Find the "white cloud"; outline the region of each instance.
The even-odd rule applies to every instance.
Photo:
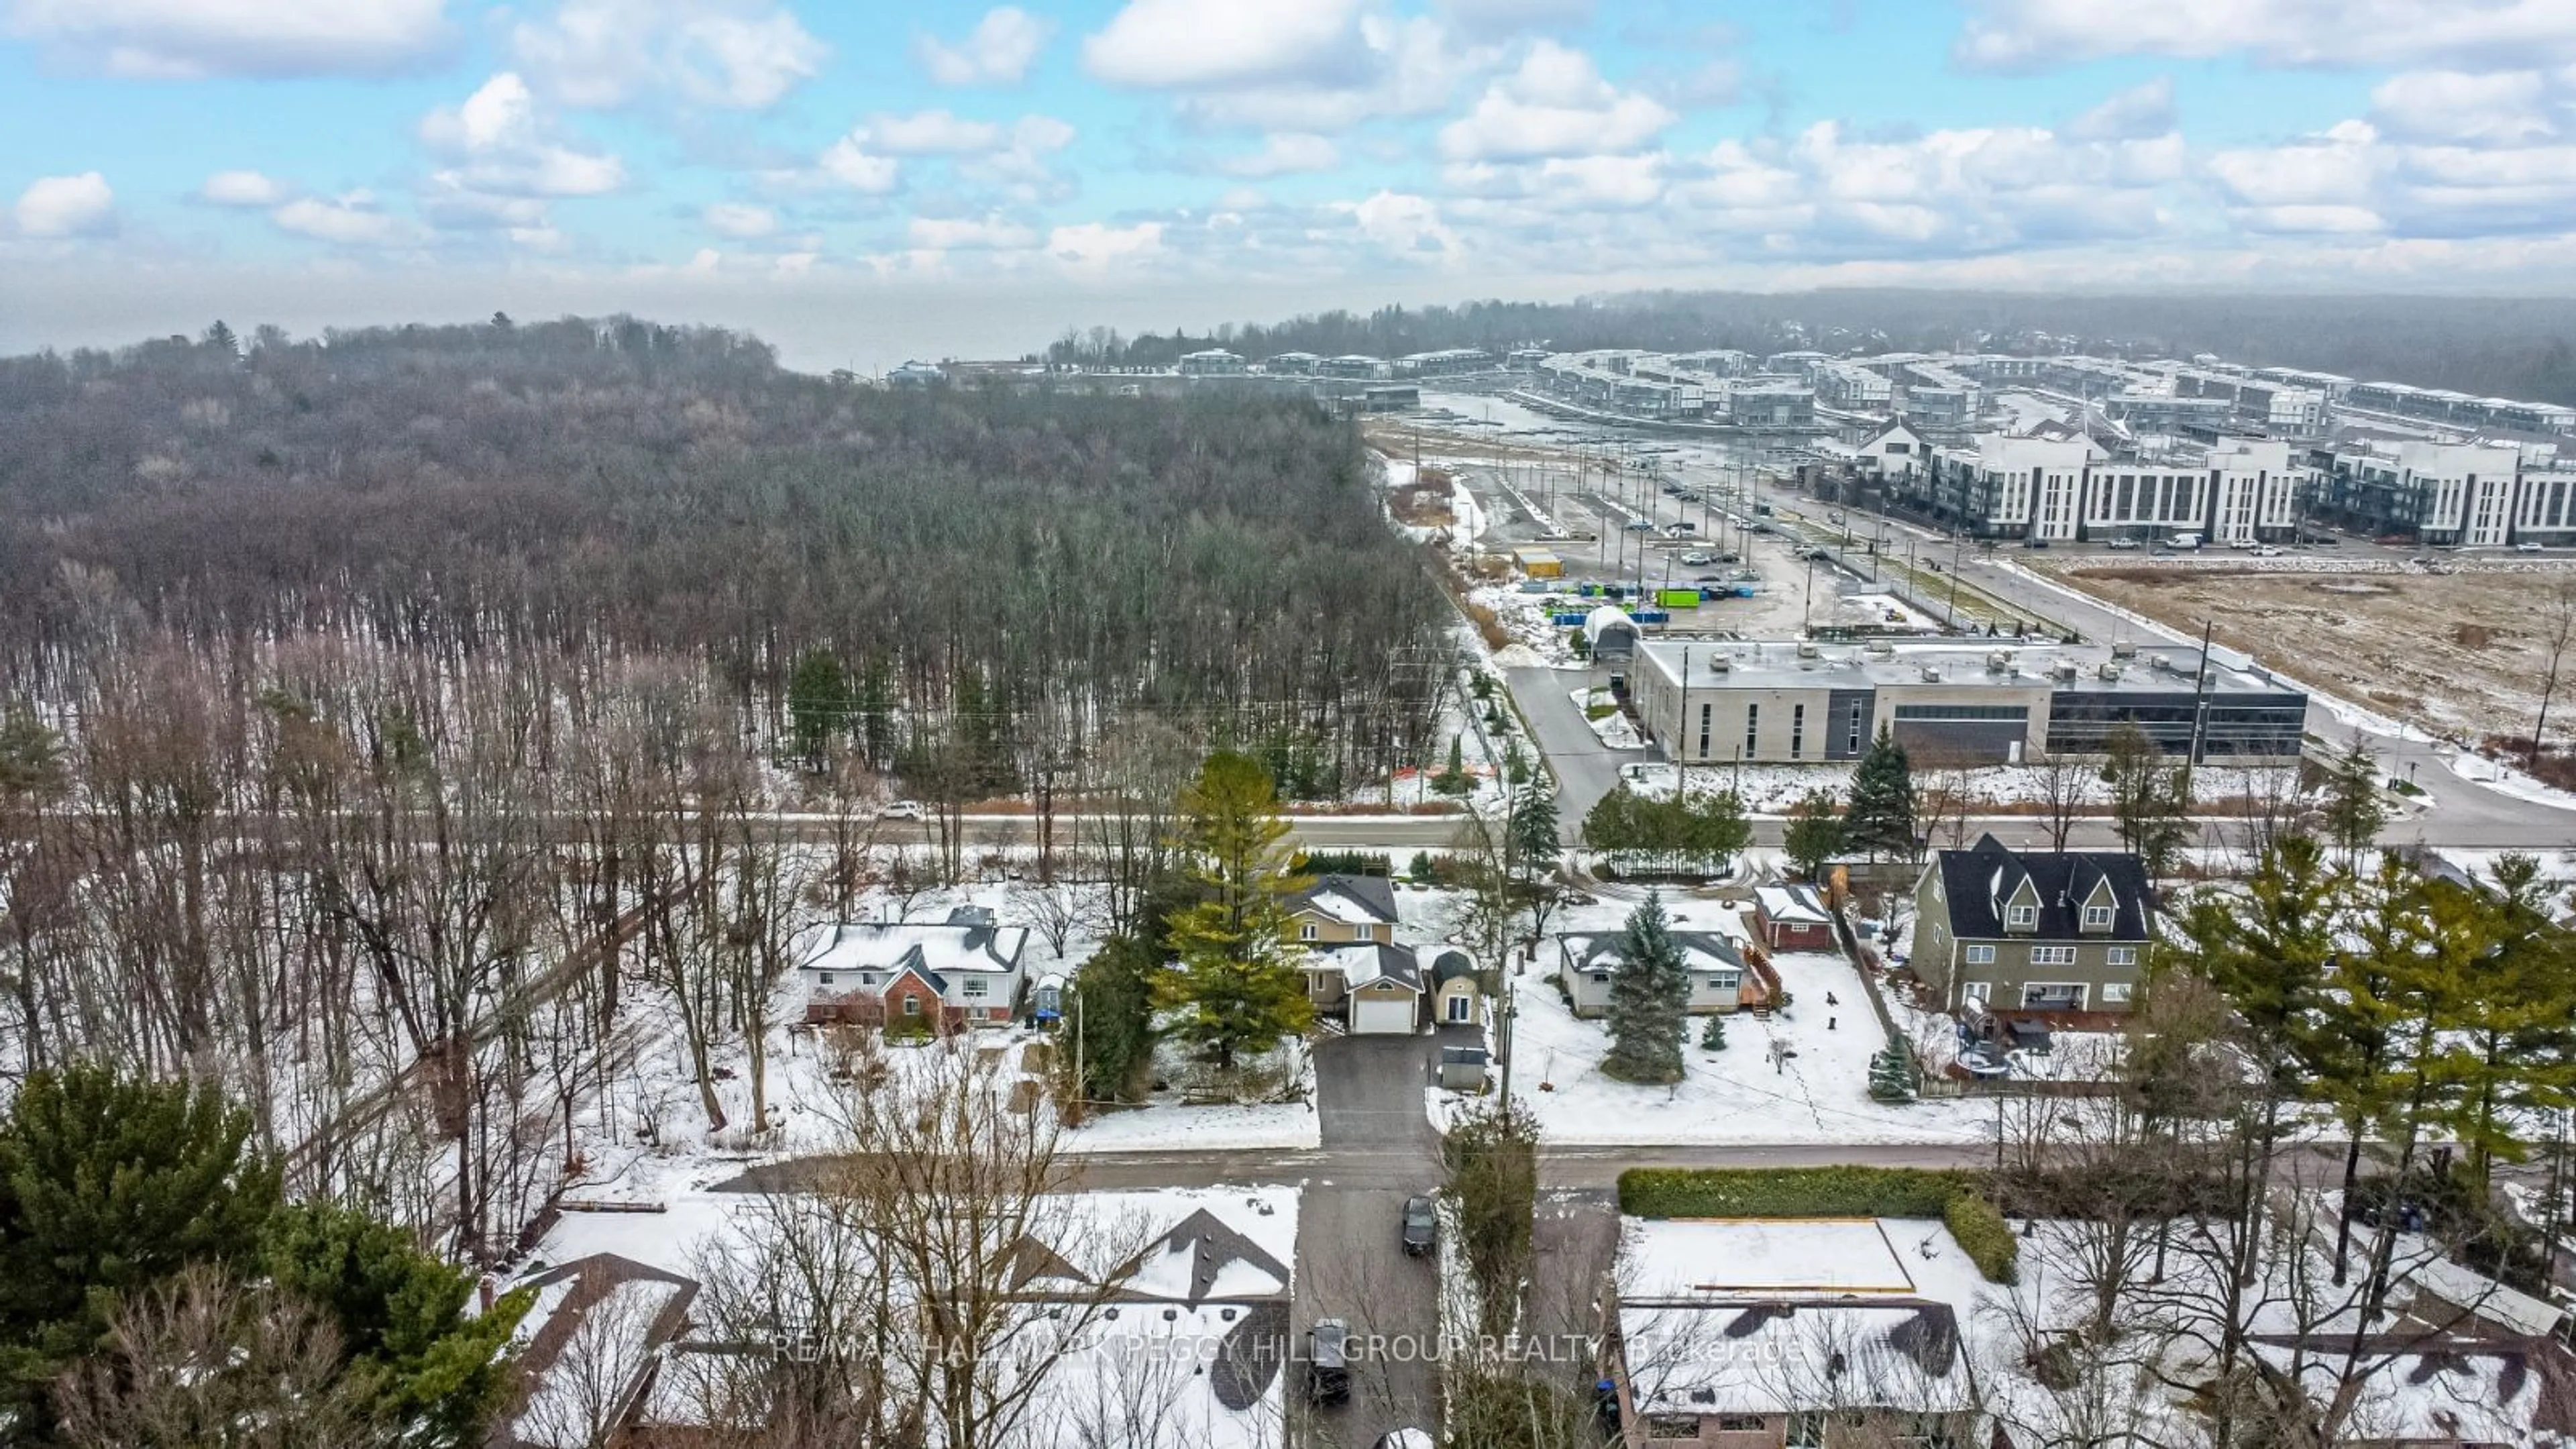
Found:
[[[701,213],[702,219],[708,227],[722,235],[737,239],[755,239],[772,235],[779,226],[775,213],[768,208],[744,203],[718,202],[706,206]]]
[[[1415,194],[1382,190],[1359,202],[1337,204],[1334,209],[1347,214],[1360,232],[1387,252],[1410,257],[1441,256],[1458,250],[1459,237],[1442,219],[1439,207],[1431,199]]]
[[[1054,33],[1054,23],[1013,6],[1001,6],[987,12],[968,35],[954,46],[926,34],[916,39],[915,55],[927,73],[938,84],[957,86],[1019,82]]]
[[[2383,133],[2409,139],[2497,144],[2518,144],[2545,138],[2561,131],[2558,113],[2568,108],[2565,98],[2552,96],[2549,80],[2536,70],[2476,75],[2452,71],[2408,72],[2389,78],[2371,91],[2373,121]]]
[[[116,230],[117,216],[113,191],[100,172],[92,171],[72,175],[41,177],[26,187],[14,204],[13,215],[18,233],[33,238],[63,238],[104,235]]]
[[[975,218],[939,218],[916,216],[908,220],[907,237],[912,248],[926,250],[1023,250],[1036,245],[1039,236],[1031,227],[999,217]]]
[[[15,0],[8,10],[10,31],[77,65],[130,77],[189,78],[220,75],[266,77],[388,73],[414,68],[437,55],[449,39],[441,0]]]
[[[2503,69],[2576,59],[2576,9],[2563,0],[2165,0],[2144,6],[2132,0],[1980,0],[1954,48],[1954,59],[1973,69],[2042,70],[2121,54],[2205,58],[2240,53],[2268,66],[2336,68],[2439,65],[2465,69]]]
[[[963,119],[941,108],[904,115],[878,115],[870,118],[862,132],[877,152],[897,156],[946,155],[991,151],[1003,145],[1003,129],[996,123]]]
[[[2398,126],[2394,132],[2370,121],[2347,120],[2323,132],[2277,146],[2234,148],[2209,157],[2207,168],[2237,225],[2255,233],[2380,231],[2407,238],[2455,238],[2576,232],[2576,145],[2558,139],[2546,115],[2547,95],[2510,83],[2494,92],[2501,105],[2493,111],[2426,109],[2413,93],[2401,104],[2383,94],[2373,114]],[[2451,88],[2435,80],[2420,89],[2431,96]]]
[[[2162,76],[2117,93],[2071,121],[2064,130],[2070,138],[2082,140],[2124,140],[2164,135],[2174,130],[2177,121],[2171,78]]]
[[[1164,224],[1150,221],[1121,227],[1099,222],[1056,226],[1049,232],[1043,250],[1069,272],[1077,275],[1098,276],[1116,268],[1153,258],[1163,251]]]
[[[545,93],[571,106],[596,108],[668,102],[747,110],[765,110],[818,71],[827,49],[775,0],[562,0],[550,17],[515,25],[509,42],[521,68]]]
[[[1113,84],[1149,88],[1191,89],[1295,81],[1348,80],[1361,65],[1366,47],[1359,32],[1360,0],[1130,0],[1105,27],[1083,41],[1084,62],[1091,75]]]
[[[839,138],[819,159],[820,172],[834,182],[865,194],[880,195],[893,191],[900,182],[901,164],[892,158],[870,153],[860,132]]]
[[[1609,85],[1587,55],[1543,39],[1531,48],[1516,71],[1493,82],[1467,115],[1440,130],[1441,155],[1452,161],[1509,160],[1627,153],[1646,146],[1679,117],[1656,100]]]
[[[507,195],[550,197],[594,196],[619,189],[626,181],[623,163],[616,156],[580,150],[556,140],[527,83],[514,72],[494,74],[458,107],[435,110],[420,125],[423,143],[458,164],[439,175],[463,189]]]
[[[273,224],[289,233],[342,246],[375,248],[396,246],[416,239],[414,233],[399,220],[381,211],[366,192],[353,192],[336,199],[300,198],[283,204],[270,213]]]
[[[1300,133],[1273,134],[1260,151],[1226,158],[1216,168],[1227,175],[1258,179],[1288,174],[1328,170],[1340,164],[1340,154],[1333,142],[1325,137]]]
[[[1589,21],[1595,8],[1591,0],[1437,0],[1436,8],[1445,19],[1461,29],[1485,33],[1505,33],[1530,28],[1579,26]]]
[[[249,170],[227,170],[210,174],[197,190],[198,199],[217,206],[263,208],[279,204],[291,194],[292,188],[260,172]]]

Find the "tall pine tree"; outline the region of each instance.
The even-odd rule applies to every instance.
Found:
[[[1845,843],[1848,849],[1867,852],[1873,860],[1884,857],[1911,858],[1917,849],[1915,797],[1907,753],[1884,724],[1855,769],[1849,802],[1843,817]]]
[[[1606,1075],[1634,1083],[1671,1083],[1681,1079],[1689,984],[1681,949],[1672,938],[1658,892],[1650,891],[1646,901],[1630,914],[1621,943],[1622,960],[1612,977],[1608,1009],[1612,1046],[1601,1067]]]
[[[1268,1047],[1283,1035],[1305,1029],[1313,1017],[1297,955],[1287,940],[1287,901],[1307,884],[1296,874],[1272,779],[1258,762],[1237,752],[1212,754],[1179,796],[1180,842],[1204,898],[1174,912],[1166,920],[1167,937],[1182,969],[1164,978],[1164,997],[1184,1009],[1171,1030],[1211,1053],[1221,1067],[1231,1067],[1240,1053]]]
[[[821,770],[830,740],[849,730],[850,698],[843,668],[830,651],[812,650],[801,658],[791,678],[788,699],[794,754],[807,770]]]

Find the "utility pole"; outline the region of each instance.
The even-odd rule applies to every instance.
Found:
[[[2205,745],[2205,729],[2207,714],[2207,685],[2210,661],[2210,646],[2214,622],[2214,618],[2205,621],[2198,669],[2195,680],[2192,726],[2183,774],[2182,797],[2187,801],[2189,797],[2193,770],[2201,763]]]

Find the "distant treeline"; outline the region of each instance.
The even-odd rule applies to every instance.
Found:
[[[1121,336],[1103,327],[1065,334],[1050,350],[1053,360],[1166,367],[1183,352],[1221,345],[1257,359],[1282,352],[1392,356],[1457,346],[1497,352],[1530,345],[1570,351],[1623,346],[1665,351],[1734,348],[1759,353],[1801,348],[1831,351],[2080,350],[2145,358],[2210,353],[2248,364],[2291,366],[2525,400],[2576,403],[2576,298],[2201,294],[2073,295],[1854,289],[1782,294],[1703,292],[1635,293],[1557,304],[1492,301],[1358,313],[1335,311],[1269,324],[1229,324],[1205,334]]]
[[[151,634],[237,667],[248,690],[269,687],[257,657],[297,638],[355,640],[412,654],[428,670],[510,656],[574,691],[606,661],[655,657],[705,672],[744,709],[750,738],[775,737],[791,673],[819,650],[861,682],[871,725],[847,736],[883,769],[970,734],[982,759],[973,784],[1002,792],[1025,786],[1035,753],[1054,759],[1145,715],[1191,739],[1295,742],[1310,789],[1369,779],[1424,752],[1447,612],[1417,553],[1385,528],[1356,430],[1302,400],[1230,396],[1170,400],[1031,390],[885,392],[782,371],[764,343],[721,330],[577,319],[521,325],[499,316],[482,325],[341,331],[299,342],[272,328],[0,361],[0,695],[75,705],[105,649]]]

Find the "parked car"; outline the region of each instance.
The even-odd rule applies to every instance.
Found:
[[[2254,547],[2254,541],[2246,537],[2227,540],[2225,546],[2232,549],[2250,549]]]
[[[1712,564],[1715,560],[1707,552],[1694,550],[1680,555],[1680,562],[1686,566],[1700,567]]]
[[[1407,1256],[1421,1256],[1432,1251],[1437,1241],[1437,1218],[1432,1198],[1426,1195],[1415,1195],[1407,1198],[1402,1211],[1401,1244]]]
[[[2525,553],[2538,553],[2543,551],[2543,545],[2534,541],[2523,541],[2516,544],[2517,551]]]
[[[2050,541],[2044,538],[2033,537],[2024,540],[2022,546],[2026,549],[2044,550],[2051,546]]]
[[[1714,555],[1714,562],[1725,564],[1736,564],[1741,562],[1740,555],[1733,551],[1721,551]]]
[[[1653,532],[1656,526],[1651,519],[1643,518],[1631,519],[1625,526],[1627,531],[1642,532]]]
[[[2266,544],[2256,547],[2253,551],[2256,557],[2278,557],[2283,555],[2283,549],[2278,546]]]
[[[919,802],[910,800],[897,800],[879,810],[876,817],[883,820],[921,820],[925,818],[925,809]]]
[[[1324,1406],[1346,1405],[1350,1396],[1350,1374],[1348,1364],[1348,1326],[1341,1318],[1318,1319],[1310,1328],[1308,1348],[1308,1395],[1311,1402]]]
[[[2140,541],[2132,538],[2121,538],[2109,541],[2107,547],[2113,550],[2131,551],[2142,548]]]

